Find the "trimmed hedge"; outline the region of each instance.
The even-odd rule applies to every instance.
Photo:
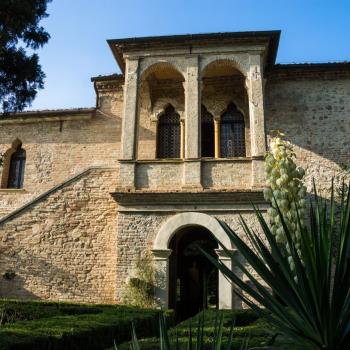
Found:
[[[1,300],[0,305],[0,318],[2,314],[4,322],[0,329],[0,350],[75,350],[79,349],[92,350],[105,349],[112,346],[114,339],[117,344],[130,340],[131,321],[134,321],[137,332],[142,337],[153,336],[158,333],[158,310],[142,309],[130,306],[112,305],[93,305],[43,302],[28,302]],[[169,323],[174,322],[171,311],[168,315]]]
[[[271,327],[264,320],[258,319],[257,315],[251,310],[227,310],[219,312],[224,312],[223,347],[227,344],[232,318],[234,317],[236,321],[235,323],[233,347],[239,349],[243,343],[249,339],[249,347],[257,347],[262,346],[268,342],[271,339],[272,335],[270,331]],[[200,314],[189,320],[187,320],[179,324],[168,332],[171,342],[175,344],[176,338],[176,333],[178,336],[179,344],[185,349],[187,348],[190,323],[192,328],[192,335],[195,340],[196,335],[198,318],[202,314]],[[217,316],[217,311],[213,310],[206,310],[204,313],[204,346],[203,350],[212,348],[215,320]],[[143,339],[141,335],[137,334],[139,339],[140,346],[142,350],[152,350],[159,349],[159,339],[154,337]],[[127,342],[118,347],[118,350],[129,350],[130,348],[129,342]]]

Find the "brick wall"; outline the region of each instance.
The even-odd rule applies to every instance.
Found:
[[[15,217],[0,224],[0,295],[8,297],[48,299],[66,301],[93,302],[114,302],[116,285],[116,203],[109,194],[116,186],[116,170],[96,169],[90,171],[84,176],[49,195],[38,203],[34,204]],[[15,272],[15,279],[8,280],[2,276],[7,272]]]
[[[121,132],[122,92],[118,91],[111,95],[101,98],[101,110],[94,115],[91,120],[78,120],[47,122],[37,122],[22,124],[0,124],[0,153],[4,153],[10,148],[13,141],[17,139],[21,141],[26,152],[26,163],[24,181],[24,191],[9,191],[5,189],[0,189],[0,218],[38,195],[76,174],[93,165],[100,165],[117,166],[119,157]],[[2,171],[0,167],[0,180],[2,176]]]
[[[350,166],[350,78],[324,79],[320,76],[301,80],[291,79],[274,79],[268,82],[265,93],[266,107],[265,117],[268,137],[272,134],[272,130],[278,129],[284,133],[294,146],[297,157],[297,162],[306,169],[306,181],[310,190],[313,177],[325,196],[329,193],[330,181],[333,176],[338,184],[344,176],[349,179],[349,172],[343,169]]]

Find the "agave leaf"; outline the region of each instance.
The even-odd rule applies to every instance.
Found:
[[[276,326],[280,332],[292,338],[294,342],[302,343],[304,348],[331,350],[345,349],[350,339],[350,193],[345,194],[344,182],[340,206],[335,203],[334,186],[332,181],[329,204],[325,199],[320,198],[314,185],[315,200],[310,203],[309,226],[303,224],[297,208],[298,224],[301,234],[301,252],[299,253],[284,219],[283,215],[278,207],[277,208],[290,250],[290,255],[295,267],[292,272],[288,261],[286,252],[277,242],[261,212],[254,208],[257,217],[266,240],[262,239],[258,233],[249,228],[245,221],[241,218],[242,227],[250,246],[244,241],[241,235],[232,230],[225,223],[219,222],[232,242],[247,262],[259,276],[259,281],[255,276],[231,251],[220,242],[217,243],[235,263],[238,269],[248,277],[251,285],[245,282],[222,262],[201,251],[234,285],[234,292],[249,306]],[[282,306],[280,299],[287,307]],[[215,330],[220,327],[216,325]]]
[[[234,328],[236,320],[234,317],[231,322],[230,330],[227,344],[226,349],[227,350],[231,350],[232,346],[233,338]]]
[[[132,322],[132,331],[131,348],[133,350],[140,350],[140,349],[136,333],[135,326],[134,322]]]
[[[159,321],[160,339],[160,350],[170,350],[170,343],[168,333],[167,331],[165,317],[163,313],[161,312],[159,315]]]

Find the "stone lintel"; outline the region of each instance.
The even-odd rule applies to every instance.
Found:
[[[235,211],[253,211],[252,203],[257,206],[260,210],[264,211],[269,208],[269,204],[264,200],[262,191],[230,192],[208,191],[167,192],[156,192],[126,191],[122,190],[111,194],[118,204],[118,212],[177,212],[200,211],[232,212]]]

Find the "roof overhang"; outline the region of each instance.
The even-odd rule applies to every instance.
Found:
[[[265,68],[270,68],[274,65],[276,58],[280,35],[281,31],[260,31],[238,32],[213,33],[205,34],[195,34],[179,35],[165,36],[143,37],[116,39],[111,39],[107,41],[118,64],[122,72],[125,73],[125,62],[124,55],[126,52],[139,51],[153,49],[162,49],[167,50],[170,48],[188,47],[190,53],[193,47],[218,46],[237,44],[263,44],[267,45],[267,54]]]
[[[39,122],[54,122],[59,121],[82,120],[87,120],[92,118],[96,111],[96,108],[75,108],[73,109],[63,109],[49,110],[27,111],[15,113],[0,114],[0,125],[11,124],[25,124]]]

